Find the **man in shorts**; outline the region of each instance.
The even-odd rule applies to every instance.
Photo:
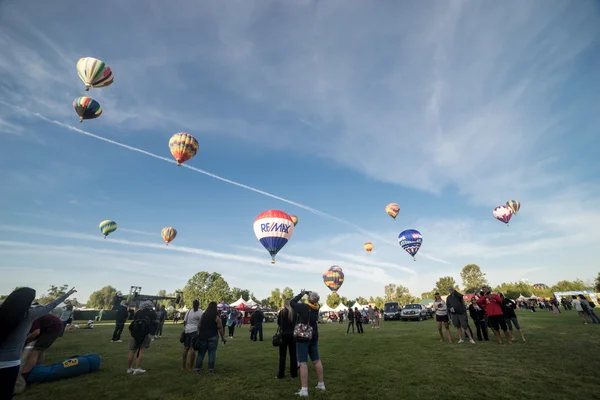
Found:
[[[46,314],[33,322],[26,343],[29,343],[35,341],[33,348],[29,353],[24,367],[22,373],[25,379],[34,366],[43,364],[45,359],[45,353],[46,351],[62,333],[64,326],[63,322],[57,317],[52,314]]]
[[[129,345],[128,366],[127,373],[139,374],[147,372],[141,367],[144,354],[146,349],[149,348],[151,341],[151,334],[158,325],[159,319],[157,314],[153,309],[153,305],[151,301],[145,301],[140,305],[140,309],[135,313],[134,318],[129,328],[132,336],[131,337]],[[134,357],[136,360],[136,368],[133,368]],[[143,331],[141,337],[138,332],[138,330]],[[135,357],[136,349],[137,351],[137,357]]]
[[[448,288],[450,294],[447,296],[446,303],[447,308],[451,313],[452,323],[457,329],[459,339],[458,343],[464,343],[463,332],[468,336],[470,343],[475,344],[475,342],[472,337],[470,328],[468,322],[466,311],[466,307],[464,303],[463,295],[457,291],[452,287]]]

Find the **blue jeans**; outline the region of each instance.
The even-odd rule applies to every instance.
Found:
[[[216,353],[219,341],[217,336],[209,338],[198,338],[196,341],[196,347],[198,350],[196,361],[196,370],[201,370],[202,366],[205,355],[208,351],[208,369],[213,371],[215,367]]]
[[[251,340],[256,341],[257,341],[257,336],[261,342],[262,340],[263,342],[263,334],[262,323],[256,323],[252,331],[251,336]]]
[[[594,309],[590,308],[589,310],[588,308],[588,314],[593,323],[600,323],[600,318],[595,314]]]

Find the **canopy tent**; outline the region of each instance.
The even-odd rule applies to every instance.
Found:
[[[355,302],[353,306],[351,308],[353,309],[358,308],[356,309],[361,310],[366,307],[362,305],[361,305],[357,302]]]
[[[245,301],[244,304],[245,304],[249,307],[254,307],[258,306],[258,302],[257,304],[251,297],[249,300],[250,301]]]
[[[251,311],[254,309],[252,308],[247,306],[247,305],[243,303],[233,307],[236,309],[240,311]]]
[[[418,303],[418,304],[428,306],[434,303],[435,300],[430,298],[427,298]]]
[[[525,297],[524,297],[521,293],[518,298],[515,300],[524,300],[527,298]]]
[[[238,300],[233,303],[230,304],[230,307],[235,307],[241,304],[245,304],[247,302],[242,298],[244,297],[240,297]]]
[[[326,304],[322,306],[319,311],[322,312],[334,312],[335,310],[327,305],[328,304]]]
[[[217,309],[223,311],[221,310],[226,310],[230,308],[230,306],[223,301],[217,305]]]
[[[349,308],[347,307],[342,303],[341,303],[333,310],[337,312],[348,310],[347,309]]]

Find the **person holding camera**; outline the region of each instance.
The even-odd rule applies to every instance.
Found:
[[[298,322],[297,326],[308,325],[312,331],[311,337],[307,340],[299,335],[295,335],[297,340],[296,347],[298,355],[298,360],[300,364],[301,389],[295,394],[304,397],[308,397],[308,368],[307,364],[309,355],[313,363],[317,377],[318,383],[315,389],[325,391],[325,387],[323,377],[323,367],[319,356],[318,347],[318,330],[319,306],[318,302],[320,298],[316,292],[306,291],[303,289],[298,295],[291,300],[290,307],[298,314]],[[302,303],[298,301],[307,294],[308,303]]]
[[[477,300],[477,304],[485,310],[485,313],[488,317],[488,322],[494,333],[499,344],[502,344],[500,333],[500,329],[502,329],[510,345],[512,343],[510,334],[508,331],[506,322],[504,316],[501,297],[496,293],[492,293],[489,287],[482,288],[483,295]]]

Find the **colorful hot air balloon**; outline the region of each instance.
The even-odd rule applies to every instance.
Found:
[[[169,141],[169,146],[171,153],[178,163],[179,166],[184,162],[189,160],[195,156],[198,150],[199,146],[198,141],[191,135],[187,133],[181,132],[173,135]]]
[[[77,64],[77,69],[80,79],[84,82],[86,92],[91,88],[99,88],[106,87],[112,84],[114,80],[114,76],[109,66],[108,66],[102,61],[92,57],[86,57],[80,59]]]
[[[513,214],[510,208],[506,206],[502,205],[497,207],[493,210],[493,216],[498,220],[505,223],[508,227],[508,224]]]
[[[76,98],[73,102],[73,107],[79,116],[81,122],[85,119],[94,119],[98,117],[102,114],[102,109],[99,103],[95,100],[90,97],[83,96]]]
[[[395,220],[400,211],[400,206],[396,203],[389,203],[385,208],[386,213],[390,216]]]
[[[517,215],[519,210],[520,210],[520,202],[517,200],[508,200],[505,205],[511,210],[514,215]]]
[[[337,293],[337,292],[342,285],[344,281],[344,275],[340,266],[333,266],[328,270],[323,273],[323,280],[325,284],[333,293]]]
[[[415,256],[419,250],[422,244],[423,240],[421,233],[418,231],[413,229],[409,229],[404,231],[399,234],[398,239],[399,244],[408,254],[412,256],[414,261],[416,261]]]
[[[103,220],[99,225],[99,227],[105,239],[111,233],[117,230],[117,223],[111,220]]]
[[[290,216],[285,212],[277,210],[268,210],[258,215],[254,222],[254,231],[257,238],[270,254],[272,258],[271,263],[275,264],[275,255],[282,249],[292,236],[294,229],[294,225]]]
[[[176,238],[177,234],[177,230],[175,228],[169,227],[164,227],[161,231],[161,235],[167,246],[172,241]]]
[[[373,244],[370,242],[366,242],[364,245],[364,249],[368,252],[370,253],[371,252],[373,248]]]
[[[294,215],[290,216],[290,217],[295,227],[297,225],[298,221],[298,217]]]
[[[540,290],[544,290],[548,289],[548,286],[545,284],[541,283],[537,283],[532,285],[533,287]]]

